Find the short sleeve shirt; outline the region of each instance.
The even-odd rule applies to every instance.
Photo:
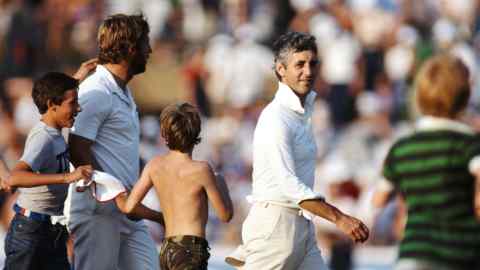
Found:
[[[98,65],[94,74],[93,74],[80,84],[79,91],[79,102],[82,110],[77,116],[74,125],[71,130],[72,133],[90,140],[94,142],[92,146],[92,152],[96,160],[104,171],[118,178],[126,187],[130,189],[138,179],[139,173],[139,141],[140,135],[137,108],[129,89],[123,89],[118,86],[112,74],[103,66]]]
[[[23,155],[20,160],[26,163],[31,167],[32,171],[41,174],[52,174],[69,172],[69,157],[66,143],[60,131],[54,128],[48,126],[43,122],[39,122],[30,132],[27,139]],[[17,199],[17,204],[31,211],[52,215],[62,215],[63,211],[64,202],[66,198],[68,186],[67,184],[53,184],[27,188],[19,188],[19,196]]]

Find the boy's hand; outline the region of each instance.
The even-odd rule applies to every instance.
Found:
[[[336,223],[337,227],[343,232],[349,236],[353,241],[357,243],[358,242],[362,243],[366,241],[368,239],[369,235],[369,231],[368,227],[359,220],[353,217],[343,214],[342,214]]]
[[[97,58],[94,58],[87,61],[83,62],[77,71],[72,77],[79,81],[80,82],[84,80],[88,75],[88,74],[96,68],[98,60]]]
[[[11,187],[8,183],[7,178],[10,176],[7,176],[3,178],[0,178],[0,191],[2,191],[10,193],[11,191]]]
[[[83,165],[85,166],[80,166],[76,168],[73,172],[66,174],[65,179],[65,183],[70,183],[75,182],[81,179],[85,179],[87,183],[88,182],[90,181],[93,173],[93,169],[91,165]]]

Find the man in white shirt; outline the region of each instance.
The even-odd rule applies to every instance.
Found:
[[[317,150],[311,124],[311,118],[314,100],[316,95],[312,89],[318,70],[317,48],[314,36],[296,32],[290,32],[281,36],[274,44],[275,58],[275,72],[279,80],[279,87],[274,99],[266,107],[260,115],[254,135],[253,149],[253,189],[250,199],[253,204],[242,228],[243,250],[245,254],[245,263],[242,269],[252,270],[263,269],[327,269],[316,243],[313,223],[310,220],[312,214],[326,219],[332,222],[355,242],[364,242],[368,237],[368,228],[359,220],[345,214],[325,201],[322,196],[312,191]]]
[[[127,84],[134,76],[144,72],[151,49],[149,43],[149,25],[141,15],[128,15],[119,14],[108,17],[100,26],[98,36],[99,53],[97,70],[79,86],[79,100],[82,110],[77,116],[69,138],[71,160],[74,165],[92,164],[95,169],[110,174],[119,179],[127,189],[131,189],[139,177],[139,142],[140,134],[137,108]],[[158,254],[154,242],[143,221],[132,221],[120,212],[113,201],[98,203],[89,191],[81,192],[71,188],[68,227],[74,240],[74,265],[76,270],[110,270],[114,269],[129,270],[140,269],[159,270]]]

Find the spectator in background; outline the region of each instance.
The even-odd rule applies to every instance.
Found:
[[[149,43],[149,26],[142,15],[131,15],[117,14],[107,18],[100,27],[98,37],[99,53],[98,58],[99,64],[95,72],[79,86],[79,100],[83,110],[77,117],[77,121],[71,130],[69,141],[73,165],[93,164],[94,169],[106,172],[121,180],[126,189],[131,189],[138,179],[140,162],[139,151],[140,130],[136,104],[127,85],[133,77],[144,72],[151,49]],[[160,269],[154,242],[143,221],[132,221],[119,211],[114,202],[99,203],[87,192],[72,190],[69,227],[74,237],[74,265],[77,270],[143,269],[150,270]]]
[[[471,128],[460,121],[468,102],[470,94],[469,75],[467,68],[459,59],[448,55],[439,55],[427,61],[416,76],[416,101],[423,116],[418,120],[416,132],[399,140],[391,147],[384,164],[383,173],[388,182],[383,185],[383,192],[387,193],[394,189],[403,195],[408,211],[408,217],[404,237],[400,245],[398,261],[394,270],[403,270],[478,269],[478,255],[480,251],[480,226],[476,218],[480,217],[480,138]]]
[[[187,92],[189,99],[198,109],[200,114],[204,117],[208,118],[212,116],[211,105],[208,95],[206,91],[206,81],[208,77],[208,73],[204,65],[205,48],[200,47],[198,48],[193,48],[192,50],[186,57],[187,60],[183,69],[183,76],[185,80]]]

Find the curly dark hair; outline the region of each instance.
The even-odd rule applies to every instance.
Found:
[[[148,23],[142,14],[135,15],[115,14],[117,15],[112,15],[105,19],[99,28],[97,40],[99,48],[98,59],[99,64],[104,64],[108,63],[117,64],[121,61],[128,58],[132,49],[136,48],[142,40],[147,39],[149,31],[150,31]]]
[[[50,72],[35,81],[34,82],[32,92],[32,98],[40,113],[43,114],[48,110],[48,101],[50,100],[53,104],[60,105],[63,101],[64,96],[65,92],[73,89],[76,90],[78,89],[79,81],[63,73],[57,72]]]
[[[181,103],[177,104],[173,104],[166,107],[162,112],[160,117],[161,133],[162,137],[164,138],[169,149],[179,151],[183,153],[187,153],[193,149],[196,144],[200,143],[201,139],[199,136],[201,129],[201,122],[199,114],[195,107],[188,103]]]
[[[309,34],[300,32],[287,32],[279,37],[273,44],[274,57],[274,61],[275,65],[278,62],[285,64],[289,53],[292,53],[306,51],[313,51],[316,55],[318,51],[315,37]],[[280,75],[275,70],[275,74],[279,80],[281,79]]]

